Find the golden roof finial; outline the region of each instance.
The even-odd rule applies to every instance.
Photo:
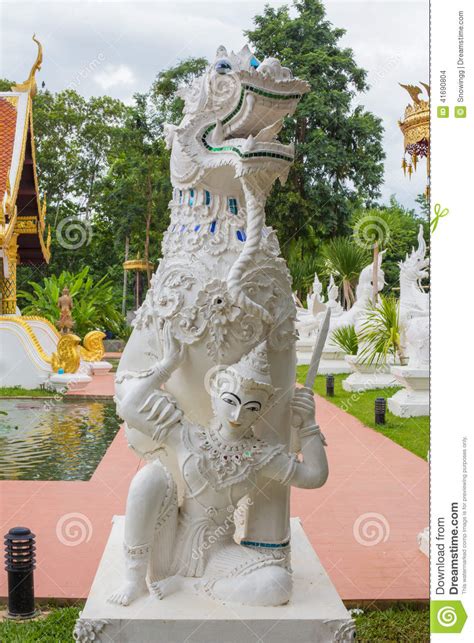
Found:
[[[407,91],[414,102],[414,103],[418,105],[420,104],[420,100],[419,96],[422,92],[422,91],[418,86],[406,84],[399,83],[399,85]]]
[[[29,75],[27,79],[22,83],[13,86],[11,91],[16,91],[23,92],[28,91],[32,98],[36,95],[37,91],[37,86],[35,78],[36,71],[42,68],[41,67],[43,59],[43,49],[41,44],[34,33],[32,39],[37,44],[38,48],[37,56],[35,61],[32,67]]]

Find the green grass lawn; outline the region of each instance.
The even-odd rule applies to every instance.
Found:
[[[429,639],[429,607],[421,607],[402,604],[382,611],[374,609],[356,617],[357,640],[366,643],[378,643],[382,642],[401,643],[427,643]],[[0,623],[0,642],[5,643],[73,643],[72,632],[81,607],[68,607],[64,608],[53,608],[47,616],[41,620],[19,623],[6,620]]]
[[[0,387],[0,398],[17,397],[52,397],[58,395],[59,393],[50,390],[42,389],[25,389],[19,386],[13,387]]]
[[[376,425],[374,419],[374,402],[377,397],[390,398],[399,388],[394,387],[357,393],[346,392],[342,387],[342,381],[349,375],[344,374],[335,376],[335,396],[327,399],[357,418],[365,425],[374,429],[391,439],[398,444],[426,460],[429,447],[429,417],[400,418],[392,414],[387,410],[385,425]],[[326,397],[326,377],[321,375],[316,378],[314,389],[321,396]],[[303,384],[309,366],[297,366],[297,381]]]
[[[359,616],[355,616],[357,637],[357,641],[364,643],[377,643],[381,642],[400,643],[428,643],[430,639],[430,624],[429,607],[406,604],[399,604],[393,607],[384,610],[374,609],[368,610]]]

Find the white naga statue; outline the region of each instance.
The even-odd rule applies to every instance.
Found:
[[[265,225],[265,200],[275,180],[285,181],[294,157],[293,144],[282,144],[277,138],[285,117],[292,114],[308,86],[272,57],[259,62],[246,46],[238,55],[219,48],[214,62],[199,79],[178,93],[184,100],[184,116],[179,126],[165,125],[167,142],[171,149],[171,221],[162,245],[163,256],[144,302],[136,315],[133,331],[118,368],[118,403],[130,445],[143,457],[153,461],[132,483],[127,509],[126,552],[128,570],[139,565],[142,591],[145,560],[154,565],[152,579],[186,574],[221,580],[212,586],[217,596],[226,592],[224,579],[232,577],[234,548],[228,548],[229,561],[217,552],[205,562],[179,566],[178,558],[205,538],[205,532],[219,524],[223,509],[234,505],[241,493],[250,493],[243,541],[253,546],[238,549],[243,570],[270,566],[280,582],[285,575],[282,562],[275,563],[274,552],[289,552],[289,484],[304,482],[289,455],[296,358],[295,349],[295,311],[288,268],[281,256],[275,232]],[[141,505],[159,521],[166,507],[176,516],[174,485],[169,475],[185,490],[190,475],[188,491],[196,500],[186,500],[180,516],[174,520],[173,545],[156,559],[150,521],[138,519]],[[237,374],[258,355],[252,351],[265,340],[269,373],[238,378],[234,387],[223,392],[219,387],[209,394],[209,384],[215,373],[232,364]],[[224,485],[211,464],[213,454],[239,456],[243,463],[231,462],[236,471],[235,481],[227,470],[223,470],[229,485]],[[310,484],[321,484],[325,478],[322,454],[318,470],[308,451],[312,471],[320,471]],[[227,423],[229,408],[234,412],[233,400],[242,414],[239,428]],[[125,604],[137,591],[135,585],[114,595],[114,600]],[[168,449],[167,473],[160,461],[163,444]],[[286,477],[276,473],[275,463],[285,461]],[[199,521],[201,531],[183,524],[188,519]],[[257,473],[266,491],[251,486]],[[279,390],[262,414],[270,390]],[[189,538],[188,544],[177,544],[174,539]],[[257,450],[250,462],[244,453]],[[180,358],[170,358],[171,346]],[[163,586],[155,585],[157,592],[167,593]],[[204,449],[206,440],[213,449]],[[281,602],[282,594],[271,601]],[[136,530],[128,526],[138,521]]]
[[[409,366],[427,368],[429,364],[429,294],[425,293],[421,285],[421,281],[429,276],[428,268],[430,259],[426,257],[426,245],[423,233],[423,227],[420,223],[418,238],[418,249],[412,249],[411,254],[406,256],[405,260],[399,264],[400,270],[400,323],[402,330],[402,340],[405,355],[408,359]]]
[[[368,311],[368,307],[373,298],[374,289],[373,286],[373,270],[374,266],[373,262],[361,270],[355,294],[356,299],[353,305],[343,316],[340,325],[343,326],[353,324],[356,328],[357,332],[365,320]],[[378,254],[377,265],[377,292],[381,291],[385,284],[385,274],[382,268],[382,263],[385,252],[385,250]]]
[[[202,426],[186,418],[177,401],[161,387],[187,357],[186,345],[173,337],[168,323],[163,330],[163,358],[151,369],[141,372],[123,372],[117,379],[117,410],[133,426],[154,441],[156,449],[165,448],[174,453],[184,485],[184,500],[179,508],[175,481],[165,466],[157,459],[141,469],[132,481],[127,502],[124,545],[126,569],[124,582],[110,597],[110,601],[125,605],[149,591],[160,599],[180,589],[185,577],[197,577],[202,579],[196,587],[213,598],[255,605],[280,605],[289,601],[291,589],[289,541],[269,547],[247,541],[237,544],[234,540],[234,512],[242,498],[251,497],[255,488],[264,490],[270,481],[286,487],[317,488],[326,482],[328,470],[323,437],[315,422],[313,392],[305,388],[295,390],[291,406],[291,425],[298,427],[303,462],[283,444],[271,444],[255,436],[253,428],[259,419],[264,418],[275,397],[268,363],[266,341],[254,349],[236,364],[215,372],[210,382],[213,417],[207,426]]]

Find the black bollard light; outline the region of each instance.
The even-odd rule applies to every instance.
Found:
[[[375,398],[375,424],[385,424],[386,406],[386,399],[382,397]]]
[[[329,398],[334,396],[334,377],[331,373],[326,376],[326,394]]]
[[[31,618],[37,615],[35,607],[34,586],[33,571],[35,567],[35,536],[30,529],[23,527],[14,527],[5,536],[5,568],[8,574],[8,618],[23,619]]]

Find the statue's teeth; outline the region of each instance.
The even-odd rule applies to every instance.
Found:
[[[218,145],[222,143],[224,138],[223,128],[222,123],[219,119],[217,119],[215,128],[213,130],[211,134],[210,141],[212,145]]]
[[[255,102],[255,97],[252,93],[248,93],[246,97],[246,101],[248,109],[251,110],[253,109]]]
[[[249,135],[245,141],[243,146],[243,150],[246,151],[250,151],[253,149],[255,142],[255,140],[253,136],[251,135]]]
[[[256,135],[255,140],[258,142],[270,142],[276,138],[282,127],[283,123],[283,119],[280,119],[271,125],[264,128]]]

